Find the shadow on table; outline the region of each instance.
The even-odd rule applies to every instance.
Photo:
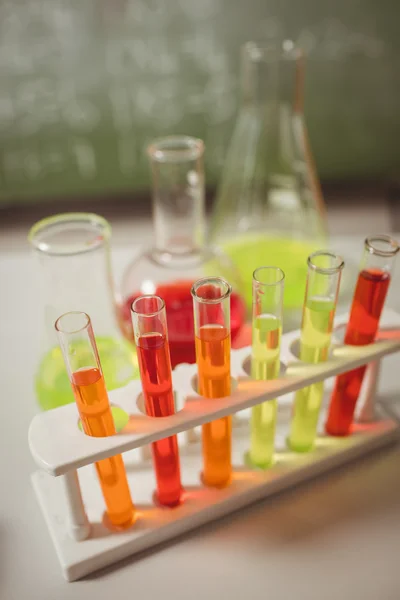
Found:
[[[125,565],[131,565],[192,537],[203,536],[212,536],[213,548],[223,551],[241,543],[250,546],[254,552],[270,547],[295,546],[322,534],[337,527],[345,528],[346,524],[377,513],[384,513],[400,503],[400,479],[393,477],[394,465],[398,464],[400,457],[400,446],[392,446],[377,452],[372,456],[362,458],[344,468],[340,468],[307,483],[300,484],[283,493],[261,501],[193,531],[159,544],[151,549],[127,558],[113,565],[85,577],[85,580],[96,579]]]

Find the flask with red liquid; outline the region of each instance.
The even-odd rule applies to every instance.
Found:
[[[358,346],[373,343],[378,329],[379,321],[386,297],[396,256],[399,249],[398,243],[388,235],[377,235],[366,239],[363,259],[356,286],[344,340],[345,344]],[[331,399],[326,427],[327,434],[337,436],[347,436],[350,432],[357,401],[359,396],[367,365],[364,365],[337,377]]]
[[[194,282],[201,277],[222,275],[231,282],[233,289],[231,300],[231,335],[234,342],[246,317],[245,303],[238,293],[241,289],[238,272],[231,260],[221,250],[204,246],[205,233],[204,178],[203,162],[204,144],[200,139],[184,136],[172,136],[153,141],[146,150],[151,164],[153,187],[153,214],[154,236],[153,244],[142,252],[128,267],[123,276],[121,287],[120,325],[124,334],[129,340],[134,341],[131,317],[131,305],[136,298],[143,295],[158,295],[165,301],[172,368],[181,363],[192,363],[196,362],[194,336],[194,326],[191,287]]]

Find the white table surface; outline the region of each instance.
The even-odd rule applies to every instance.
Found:
[[[34,262],[28,251],[11,251],[0,254],[0,373],[1,377],[0,528],[0,600],[99,600],[125,597],[140,600],[163,598],[176,600],[204,598],[208,600],[266,598],[273,599],[398,600],[400,596],[400,446],[394,446],[340,470],[211,525],[139,559],[130,560],[78,582],[68,583],[62,578],[55,552],[31,487],[29,475],[36,468],[28,450],[27,433],[29,424],[37,409],[32,384],[37,357],[40,308],[35,301],[35,277]],[[399,389],[400,359],[398,355],[385,359],[379,395],[400,408]],[[335,239],[332,246],[357,263],[362,249],[362,237]],[[400,272],[392,282],[387,305],[400,311]],[[133,249],[115,246],[113,257],[117,277]]]

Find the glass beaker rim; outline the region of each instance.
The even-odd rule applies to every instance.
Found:
[[[70,256],[84,253],[92,251],[103,245],[104,241],[109,241],[111,234],[111,224],[103,217],[94,213],[76,212],[63,213],[44,218],[36,222],[31,228],[28,234],[28,240],[34,249],[46,255],[59,256]],[[57,244],[53,242],[45,241],[46,234],[53,235],[57,232],[57,228],[64,225],[76,225],[80,223],[92,228],[95,234],[97,230],[100,235],[96,235],[90,242],[86,241],[74,246],[65,243]]]
[[[156,294],[143,294],[134,300],[131,304],[131,310],[136,316],[141,317],[147,318],[154,317],[160,314],[165,308],[165,303],[164,299],[160,296]],[[157,309],[150,312],[143,312],[143,310],[135,310],[134,305],[146,300],[150,300],[153,299],[157,301]]]
[[[369,253],[384,257],[391,257],[395,255],[399,251],[400,247],[397,241],[390,236],[382,234],[370,236],[365,239],[365,248]],[[377,243],[379,243],[387,245],[387,249],[377,247]]]
[[[329,251],[324,250],[320,250],[313,253],[308,257],[307,262],[309,268],[319,273],[328,275],[337,273],[343,269],[345,264],[344,260],[341,256]],[[336,265],[329,267],[323,267],[319,266],[313,262],[314,259],[322,256],[326,256],[336,260]]]
[[[220,277],[206,277],[198,280],[192,285],[191,290],[191,295],[197,302],[205,304],[218,304],[230,296],[232,292],[232,286],[224,279]],[[222,295],[216,298],[204,298],[199,296],[197,292],[200,287],[207,285],[212,285],[212,284],[220,286],[222,289],[221,293]]]
[[[274,286],[279,285],[283,283],[285,279],[285,272],[279,267],[266,265],[268,266],[261,266],[255,269],[253,273],[253,281],[262,286]],[[258,277],[262,270],[263,272],[267,271],[270,273],[274,271],[280,277],[275,280],[276,281],[270,282],[263,281]]]
[[[91,323],[91,320],[88,314],[82,311],[69,311],[59,316],[55,322],[55,329],[60,333],[69,335],[79,333],[83,331],[89,327]],[[83,318],[82,324],[78,327],[74,327],[73,329],[66,329],[61,326],[62,321],[66,318],[71,316],[79,316]]]
[[[172,136],[161,137],[154,140],[147,146],[147,153],[150,158],[158,162],[177,162],[195,160],[201,157],[204,151],[204,143],[200,138],[184,135],[170,135]]]

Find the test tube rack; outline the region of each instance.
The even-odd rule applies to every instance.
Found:
[[[201,397],[194,391],[196,383],[196,365],[180,365],[173,373],[177,413],[167,418],[151,418],[142,413],[140,399],[141,381],[134,381],[123,388],[110,393],[110,402],[128,412],[129,419],[125,427],[114,437],[94,438],[85,435],[78,427],[79,416],[74,403],[35,416],[29,428],[29,444],[32,455],[40,469],[32,475],[32,483],[55,547],[63,574],[67,580],[73,581],[131,555],[154,548],[159,544],[240,509],[256,501],[280,492],[400,439],[400,424],[375,405],[375,394],[380,362],[384,356],[400,351],[400,315],[386,309],[381,319],[381,330],[376,342],[367,346],[351,347],[339,343],[340,333],[347,321],[347,316],[337,317],[331,354],[327,362],[314,365],[301,363],[296,355],[300,331],[295,331],[282,335],[281,374],[277,380],[266,382],[252,380],[248,374],[250,347],[232,351],[233,394],[229,397],[211,400]],[[289,429],[291,393],[315,382],[325,380],[364,364],[369,364],[367,383],[363,390],[359,420],[350,436],[341,439],[319,434],[314,450],[303,454],[291,453],[286,447],[286,437]],[[104,503],[92,463],[123,452],[131,492],[139,514],[135,524],[126,531],[111,531],[103,521]],[[234,415],[233,446],[233,479],[230,485],[222,489],[214,489],[203,486],[200,479],[202,461],[199,428],[202,424],[227,415]],[[186,491],[184,502],[174,509],[158,507],[153,502],[155,480],[148,444],[173,434],[178,434],[181,456],[182,481]],[[252,469],[244,464],[244,456],[249,444],[248,416],[251,406],[279,397],[275,464],[267,470]],[[321,412],[321,433],[326,416],[324,408]]]

